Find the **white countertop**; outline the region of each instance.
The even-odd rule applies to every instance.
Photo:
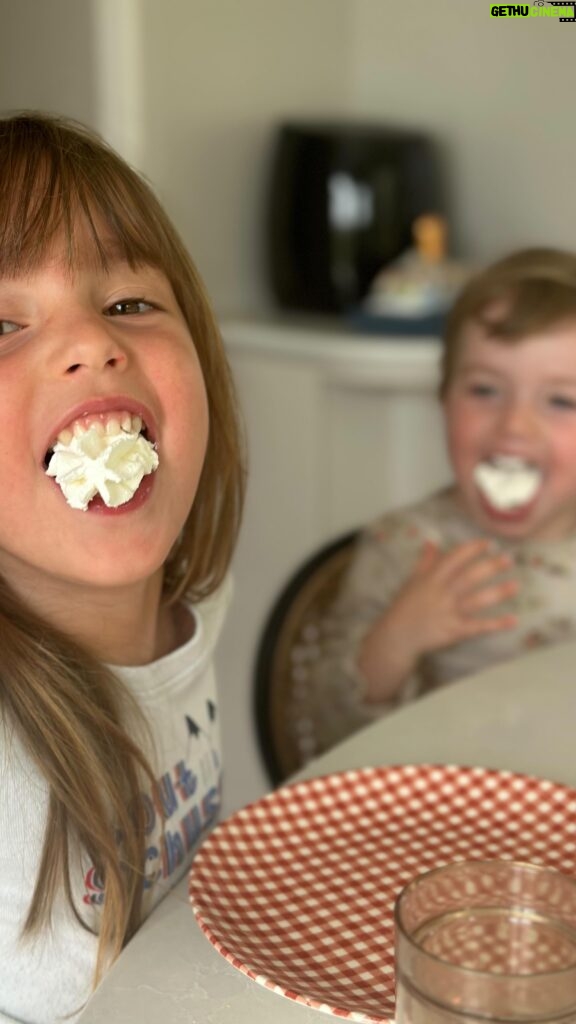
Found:
[[[231,355],[243,354],[265,356],[272,358],[301,360],[321,366],[336,375],[345,373],[347,382],[352,374],[366,380],[373,376],[375,381],[385,381],[391,388],[407,386],[428,390],[437,384],[440,343],[438,338],[406,337],[365,334],[351,330],[344,322],[327,319],[268,318],[264,319],[224,319],[219,324],[226,347]]]
[[[368,727],[311,764],[297,778],[304,778],[354,768],[387,764],[432,763],[483,766],[532,774],[576,787],[576,642],[529,654],[452,685],[407,706]],[[247,979],[214,950],[201,931],[188,904],[186,880],[167,896],[122,954],[82,1014],[80,1024],[278,1024],[319,1024],[319,1012],[285,999]]]

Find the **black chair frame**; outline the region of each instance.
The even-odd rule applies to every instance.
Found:
[[[265,622],[255,657],[253,703],[259,750],[271,782],[275,786],[283,782],[288,774],[302,766],[290,756],[280,752],[279,746],[283,745],[283,737],[279,736],[275,713],[273,684],[278,643],[284,625],[291,610],[306,586],[312,584],[315,576],[329,561],[341,558],[347,550],[351,551],[358,534],[357,529],[346,533],[327,543],[304,561],[280,591]]]

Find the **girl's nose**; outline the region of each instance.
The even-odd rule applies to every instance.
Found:
[[[60,348],[59,357],[59,370],[67,374],[72,374],[84,371],[96,373],[104,371],[124,369],[128,361],[127,353],[116,337],[113,329],[98,319],[88,319],[70,324],[66,332],[67,336]]]

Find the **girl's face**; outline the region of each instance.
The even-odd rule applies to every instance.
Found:
[[[478,526],[497,536],[513,539],[531,538],[541,540],[562,538],[576,530],[576,322],[568,321],[512,344],[490,339],[481,327],[470,323],[464,332],[461,349],[444,403],[448,445],[460,495],[468,511]],[[495,509],[476,486],[473,473],[477,464],[497,461],[499,456],[512,456],[538,471],[540,481],[535,494],[523,504],[508,510]]]
[[[148,265],[134,269],[111,253],[107,271],[88,258],[71,274],[64,259],[64,249],[56,246],[42,266],[26,276],[0,280],[0,537],[0,572],[23,593],[60,592],[62,585],[121,586],[145,580],[159,571],[179,534],[193,503],[205,456],[208,434],[208,407],[203,377],[194,344],[168,281],[160,271]],[[84,511],[70,509],[57,483],[45,474],[45,457],[60,431],[86,416],[121,419],[125,413],[140,414],[158,450],[159,469],[144,479],[133,501],[116,509],[90,507]]]

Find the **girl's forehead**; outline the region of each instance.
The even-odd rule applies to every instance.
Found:
[[[48,242],[44,250],[42,261],[45,265],[61,263],[69,263],[73,268],[88,269],[95,265],[127,259],[127,246],[100,218],[90,221],[84,216],[77,215],[67,226],[61,225]]]
[[[35,252],[34,257],[1,269],[0,276],[7,279],[32,278],[46,271],[65,271],[72,278],[80,274],[90,273],[106,275],[118,267],[129,267],[132,271],[147,268],[162,272],[153,260],[141,258],[137,259],[131,257],[124,244],[110,233],[102,233],[97,236],[84,228],[70,233],[60,230],[40,249]]]
[[[171,282],[161,269],[147,263],[131,264],[123,257],[107,260],[105,265],[96,259],[89,259],[71,265],[62,253],[52,253],[43,261],[38,262],[35,266],[0,274],[0,295],[3,300],[33,297],[40,300],[43,295],[54,292],[54,288],[93,290],[95,295],[112,288],[128,290],[141,297],[154,294],[158,297],[174,292]]]
[[[67,209],[62,210],[44,225],[44,230],[40,231],[31,224],[23,225],[23,230],[19,233],[12,230],[9,243],[0,254],[0,270],[7,275],[36,270],[43,266],[68,265],[72,271],[101,267],[105,269],[108,264],[123,261],[133,265],[143,263],[158,265],[156,246],[150,233],[144,243],[141,231],[129,237],[110,211],[75,203]]]

